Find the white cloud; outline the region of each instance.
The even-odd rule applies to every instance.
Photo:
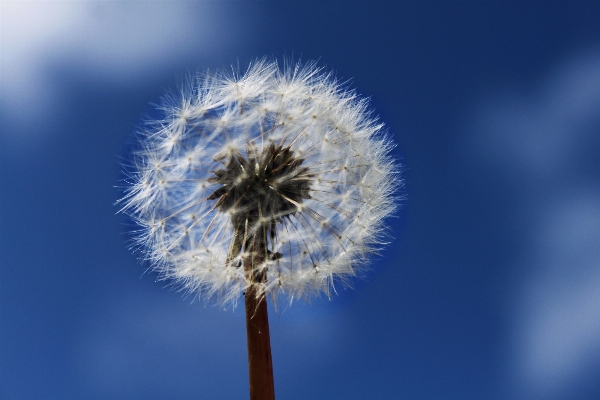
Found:
[[[546,181],[553,178],[571,164],[577,155],[598,132],[589,127],[590,122],[597,122],[600,108],[600,51],[593,51],[570,60],[554,70],[536,92],[524,94],[516,88],[508,89],[483,101],[484,106],[479,108],[473,129],[477,133],[471,142],[471,150],[480,157],[484,157],[509,173],[521,175],[525,179]]]
[[[589,377],[600,378],[596,371],[600,361],[600,179],[595,164],[586,161],[591,149],[599,147],[600,117],[600,51],[591,51],[573,58],[557,68],[533,91],[507,90],[490,98],[477,110],[471,130],[475,133],[467,146],[478,159],[504,174],[519,200],[515,211],[527,224],[528,239],[519,254],[514,253],[517,286],[512,314],[514,321],[514,335],[511,342],[513,372],[520,383],[515,389],[529,399],[563,398],[570,391],[589,384]]]
[[[524,381],[535,392],[546,398],[559,389],[576,383],[581,372],[595,367],[600,360],[600,193],[583,192],[564,194],[546,206],[540,219],[540,225],[533,228],[535,238],[531,247],[533,267],[522,288],[516,328],[518,362],[516,366]],[[529,265],[521,265],[525,270]]]
[[[0,6],[1,35],[0,40],[0,103],[4,109],[3,116],[26,124],[34,111],[39,121],[49,117],[57,106],[56,91],[48,71],[50,67],[64,67],[87,74],[101,84],[129,85],[138,83],[149,75],[178,62],[185,55],[207,53],[224,46],[235,34],[236,21],[228,20],[227,31],[222,29],[224,14],[219,2],[143,2],[131,1],[49,2],[1,1]]]

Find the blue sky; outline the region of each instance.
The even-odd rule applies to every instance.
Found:
[[[0,9],[0,399],[94,399],[241,398],[248,397],[244,309],[227,310],[186,297],[161,282],[127,250],[129,220],[116,212],[122,164],[136,129],[162,95],[198,69],[243,66],[261,55],[317,61],[368,98],[396,142],[395,156],[403,163],[407,201],[389,224],[395,239],[373,263],[371,272],[335,297],[270,310],[276,392],[279,399],[600,399],[600,149],[600,6],[592,2],[195,2],[1,2]]]

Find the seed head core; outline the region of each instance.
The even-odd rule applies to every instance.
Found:
[[[255,143],[246,145],[246,158],[238,151],[229,156],[214,160],[222,163],[224,168],[213,171],[214,176],[208,179],[209,183],[217,183],[223,185],[208,196],[207,200],[217,200],[216,207],[222,212],[230,212],[234,226],[238,228],[247,221],[254,223],[261,221],[267,222],[271,225],[278,223],[281,219],[295,213],[304,199],[310,199],[310,186],[313,175],[309,173],[309,168],[302,166],[304,159],[295,156],[289,146],[285,147],[271,143],[259,154]]]

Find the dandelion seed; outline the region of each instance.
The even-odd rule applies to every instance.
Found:
[[[259,309],[248,309],[248,297],[254,297],[255,308],[267,294],[276,299],[286,295],[289,300],[329,292],[337,280],[344,283],[368,262],[368,256],[383,244],[384,230],[383,220],[395,210],[395,195],[400,183],[398,168],[389,155],[392,145],[382,132],[383,125],[372,118],[366,100],[347,90],[314,63],[289,65],[280,70],[276,62],[264,60],[253,62],[244,74],[204,73],[182,91],[181,98],[168,97],[161,108],[165,114],[162,120],[149,122],[141,137],[142,149],[137,154],[129,175],[131,181],[121,202],[123,211],[131,215],[141,226],[136,242],[163,279],[175,279],[187,289],[206,299],[217,297],[223,305],[234,304],[245,294],[249,325]]]
[[[168,98],[161,107],[165,114],[162,120],[150,122],[140,137],[144,148],[136,154],[135,165],[130,171],[131,184],[122,200],[123,209],[142,225],[136,242],[164,279],[175,278],[187,289],[205,298],[217,296],[223,304],[234,304],[248,287],[255,286],[257,296],[299,298],[329,292],[335,280],[344,282],[368,261],[367,256],[382,244],[384,230],[383,221],[395,208],[394,196],[399,184],[398,169],[388,154],[392,146],[382,133],[382,125],[372,118],[365,100],[346,90],[314,64],[286,66],[282,72],[274,61],[255,61],[243,75],[219,73],[201,75],[177,98]],[[250,275],[239,266],[243,257],[252,257],[256,263]],[[306,274],[316,269],[320,274]]]

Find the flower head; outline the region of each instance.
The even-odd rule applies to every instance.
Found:
[[[181,96],[167,98],[162,107],[164,119],[151,122],[141,134],[142,146],[129,173],[131,182],[122,201],[124,211],[132,215],[141,228],[136,239],[145,256],[165,279],[174,278],[186,288],[206,298],[218,296],[223,303],[234,302],[251,285],[257,295],[286,293],[292,299],[329,291],[336,280],[345,281],[367,262],[368,255],[381,244],[384,231],[383,220],[396,208],[394,195],[400,182],[397,167],[389,155],[391,145],[382,132],[382,125],[372,118],[365,101],[343,87],[314,64],[285,66],[282,71],[274,61],[258,60],[242,74],[205,73],[183,90]]]

